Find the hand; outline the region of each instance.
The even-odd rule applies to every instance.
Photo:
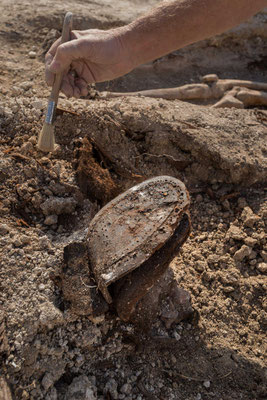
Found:
[[[77,31],[71,31],[71,41],[61,44],[60,38],[52,45],[45,57],[45,67],[46,81],[49,86],[52,86],[56,73],[65,71],[63,77],[61,89],[66,96],[79,98],[81,96],[86,96],[88,93],[87,85],[91,83],[100,82],[111,80],[130,72],[133,68],[126,48],[123,44],[123,28],[117,28],[107,31],[95,30]]]

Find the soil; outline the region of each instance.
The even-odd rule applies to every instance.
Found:
[[[266,82],[266,13],[262,12],[243,25],[227,33],[181,50],[138,69],[118,80],[92,88],[91,98],[78,100],[67,99],[61,94],[56,126],[57,151],[49,155],[36,149],[37,136],[42,127],[49,91],[44,82],[43,56],[50,44],[59,36],[62,17],[67,9],[74,12],[76,28],[98,27],[107,28],[127,23],[158,1],[78,1],[69,0],[57,4],[51,1],[1,1],[0,32],[1,51],[0,126],[0,244],[1,248],[0,273],[0,399],[126,399],[182,399],[195,400],[262,399],[267,397],[266,340],[267,315],[266,292],[267,255],[266,232],[267,213],[266,190],[266,108],[244,110],[218,109],[176,101],[136,98],[105,100],[97,99],[97,90],[106,89],[129,91],[197,82],[203,73],[216,73],[222,78],[244,78]],[[199,321],[182,322],[167,329],[161,320],[156,321],[149,332],[140,332],[132,324],[123,323],[111,310],[102,318],[92,318],[73,314],[63,300],[54,278],[62,266],[64,245],[84,238],[89,223],[100,208],[116,195],[144,179],[158,175],[171,175],[185,182],[191,196],[192,233],[171,265],[178,284],[191,294],[193,306],[200,316]]]

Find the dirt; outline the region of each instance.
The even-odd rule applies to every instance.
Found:
[[[42,127],[49,90],[43,80],[43,56],[50,43],[60,35],[61,19],[66,10],[74,11],[76,28],[117,26],[131,20],[158,1],[88,1],[56,3],[49,1],[3,1],[0,22],[1,61],[0,116],[0,244],[1,248],[0,291],[0,397],[18,399],[165,399],[205,400],[210,399],[262,399],[267,397],[266,342],[267,309],[266,298],[267,249],[266,240],[267,205],[266,198],[266,109],[216,109],[182,102],[141,98],[102,100],[96,98],[76,100],[60,97],[61,110],[56,121],[56,151],[50,155],[36,150],[37,137]],[[133,325],[121,322],[113,311],[106,313],[105,318],[90,318],[73,314],[63,299],[54,279],[63,264],[63,249],[65,245],[84,238],[88,224],[100,208],[116,195],[146,178],[164,174],[173,176],[185,182],[191,196],[192,233],[171,265],[178,284],[191,294],[193,306],[200,316],[199,321],[175,323],[168,330],[160,319],[146,333],[138,331]],[[245,24],[225,34],[194,45],[142,67],[122,78],[108,84],[97,85],[92,91],[106,89],[130,91],[195,82],[205,73],[216,73],[221,77],[253,79],[265,82],[266,44],[266,13],[260,13]]]

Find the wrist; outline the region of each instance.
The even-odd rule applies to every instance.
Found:
[[[136,33],[132,24],[130,24],[114,29],[114,33],[119,45],[120,51],[121,62],[125,63],[129,72],[144,62],[142,58],[142,54],[141,43],[144,38],[140,39],[136,38]]]

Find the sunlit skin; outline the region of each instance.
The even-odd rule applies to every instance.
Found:
[[[51,86],[54,81],[54,74],[65,70],[61,90],[68,97],[75,97],[86,96],[88,92],[87,84],[108,81],[124,75],[140,65],[160,57],[180,48],[223,32],[246,20],[267,6],[267,0],[178,0],[165,2],[131,23],[125,26],[105,31],[97,30],[73,31],[71,35],[71,41],[60,45],[60,38],[53,44],[46,55],[46,83]]]

